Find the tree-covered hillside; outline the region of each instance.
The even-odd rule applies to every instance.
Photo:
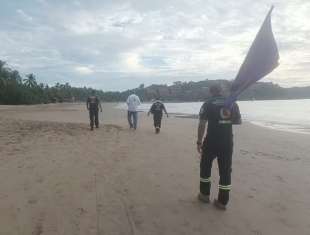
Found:
[[[85,87],[81,88],[73,87],[68,83],[62,84],[57,83],[53,86],[49,86],[38,82],[34,74],[28,74],[23,78],[18,71],[10,69],[4,62],[0,60],[0,104],[34,104],[58,102],[68,102],[85,101],[93,89]],[[145,87],[142,83],[138,88],[121,92],[96,90],[96,93],[102,101],[109,102],[114,102],[125,101],[128,96],[134,92],[144,101],[150,101],[158,96],[165,101],[182,102],[189,102],[206,100],[208,96],[208,87],[216,82],[219,83],[228,91],[230,86],[230,82],[226,80],[207,80],[196,82],[182,82],[178,81],[171,85],[153,85]],[[275,84],[271,83],[260,82],[255,84],[247,90],[240,96],[240,100],[250,100],[254,99],[258,100],[283,99],[293,99],[310,98],[310,87],[283,88]]]

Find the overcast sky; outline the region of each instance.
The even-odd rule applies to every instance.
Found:
[[[109,0],[0,0],[0,60],[6,61],[8,65],[18,70],[23,74],[34,73],[40,82],[51,84],[68,82],[75,86],[89,86],[105,90],[123,90],[136,87],[140,84],[170,84],[174,81],[197,81],[207,79],[233,79],[237,72],[245,56],[271,5],[275,6],[272,17],[273,30],[280,50],[280,66],[263,81],[271,81],[286,87],[310,85],[310,0],[240,0],[236,1],[220,0],[133,0],[129,1]]]

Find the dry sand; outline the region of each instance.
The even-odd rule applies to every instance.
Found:
[[[0,106],[0,235],[7,235],[121,235],[193,235],[197,234],[258,235],[264,234],[299,235],[310,235],[310,156],[309,135],[289,133],[262,128],[247,123],[235,128],[235,148],[233,162],[233,187],[228,211],[217,211],[213,206],[199,203],[196,198],[199,184],[199,159],[195,149],[197,119],[168,118],[163,120],[163,130],[159,135],[155,135],[152,126],[152,120],[144,114],[140,114],[140,125],[137,131],[128,130],[125,112],[114,109],[115,104],[104,104],[104,125],[93,132],[89,131],[87,114],[84,105],[76,104],[53,104],[33,106]],[[215,163],[213,170],[213,198],[217,193],[218,171]]]

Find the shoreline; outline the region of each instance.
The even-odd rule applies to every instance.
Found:
[[[245,120],[242,122],[250,123],[256,126],[262,127],[263,128],[286,132],[299,134],[310,135],[310,128],[306,128],[306,127],[289,124],[283,125],[275,123],[265,123],[257,121],[253,121]],[[177,113],[173,113],[170,115],[172,115],[176,118],[183,118],[194,119],[198,119],[199,116],[197,115],[193,115]],[[293,129],[291,128],[288,127],[293,127]]]
[[[253,121],[244,119],[243,122],[246,123],[250,123],[257,126],[268,129],[285,132],[306,135],[310,135],[310,128],[306,126],[299,125],[287,123],[278,123],[262,121]],[[72,107],[71,109],[75,107],[83,106],[85,103],[59,103],[61,104],[53,103],[49,104],[26,105],[0,105],[0,111],[10,111],[14,112],[14,108],[25,109],[32,107],[36,109],[52,107],[58,107],[59,105]],[[198,115],[194,114],[190,114],[178,112],[176,113],[169,113],[170,117],[173,117],[181,119],[198,119]],[[114,103],[112,102],[108,103],[103,103],[103,105],[111,106],[117,111],[125,112],[127,111],[123,108],[119,106],[124,104],[122,103]],[[137,112],[145,114],[148,112],[144,110],[140,110]],[[103,111],[103,115],[105,116],[105,111]],[[85,120],[81,120],[81,122],[85,122]],[[68,108],[67,111],[71,111]]]
[[[242,101],[238,102],[243,120],[265,128],[270,128],[276,130],[284,131],[288,132],[306,134],[310,135],[310,121],[309,117],[306,112],[308,103],[302,103],[306,100],[293,100],[287,101],[280,100],[282,101],[273,101],[247,102]],[[196,119],[198,115],[201,103],[191,103],[191,105],[183,103],[165,103],[167,109],[169,113],[174,115],[179,118],[192,118]],[[148,108],[148,104],[142,104],[140,111],[148,112]],[[126,110],[126,104],[118,104],[115,108]],[[286,108],[288,104],[290,108]],[[254,106],[253,102],[256,104]]]

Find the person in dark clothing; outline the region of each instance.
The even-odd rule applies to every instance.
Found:
[[[99,123],[98,112],[100,107],[100,112],[102,112],[102,107],[100,101],[96,95],[95,96],[95,91],[92,91],[91,96],[88,97],[86,105],[89,112],[90,123],[90,127],[92,131],[95,123],[96,128],[99,128]]]
[[[148,113],[149,116],[151,112],[153,115],[154,125],[155,129],[155,133],[158,134],[160,132],[161,124],[163,114],[163,110],[167,116],[167,117],[169,116],[163,103],[158,99],[156,99],[154,103],[152,105]]]
[[[218,198],[214,200],[214,205],[220,209],[226,209],[229,199],[229,193],[231,189],[232,153],[233,155],[233,141],[232,124],[241,124],[241,115],[237,104],[235,103],[230,107],[225,107],[225,97],[221,95],[221,88],[219,85],[215,85],[210,88],[211,98],[202,105],[199,115],[198,137],[197,144],[197,151],[201,154],[200,171],[200,192],[198,196],[199,200],[207,203],[210,201],[211,175],[212,161],[217,158],[220,176]],[[205,131],[205,126],[208,121],[207,132],[203,142],[202,141]]]

